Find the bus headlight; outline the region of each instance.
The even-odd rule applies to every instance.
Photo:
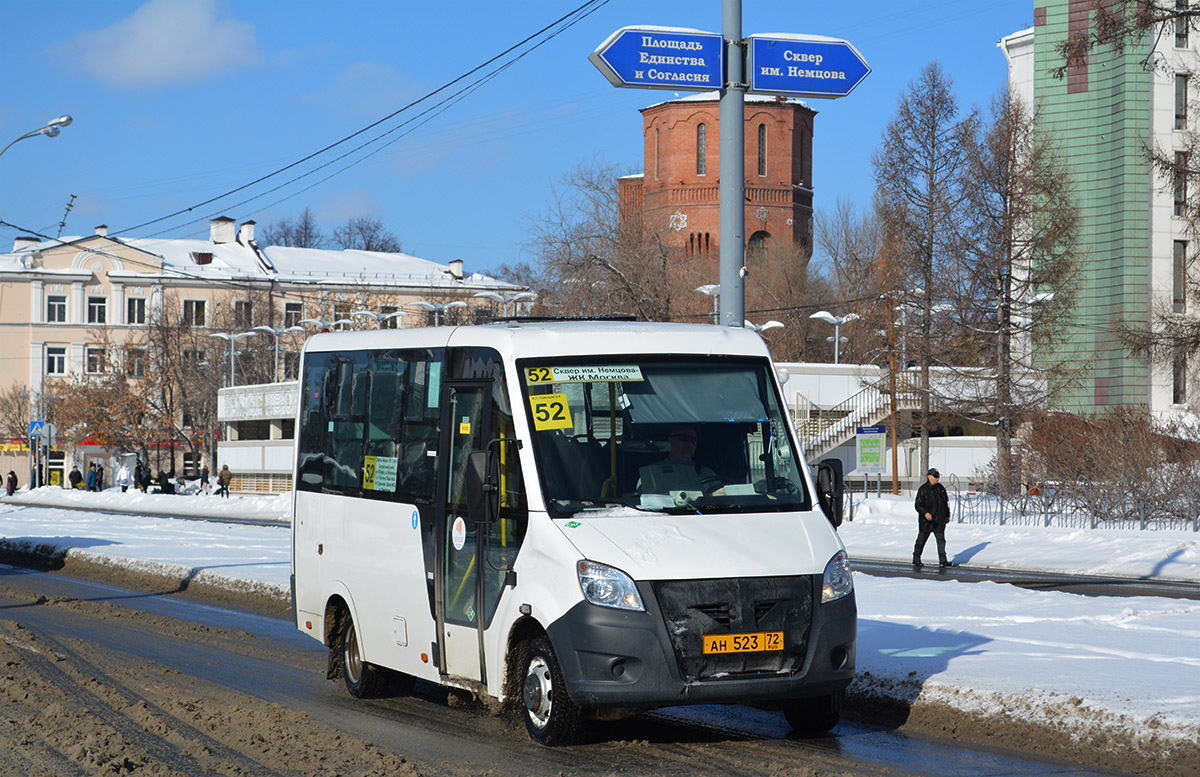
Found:
[[[577,564],[578,579],[584,596],[587,601],[596,605],[636,611],[644,611],[644,606],[633,580],[624,572],[606,565],[581,559]]]
[[[850,594],[853,590],[853,578],[847,555],[844,550],[839,550],[831,559],[826,566],[823,577],[821,599],[823,604],[837,600]]]

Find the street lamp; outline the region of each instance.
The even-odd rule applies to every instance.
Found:
[[[408,304],[434,313],[434,326],[440,326],[440,315],[447,310],[457,308],[466,308],[468,304],[464,301],[458,300],[446,303],[432,303],[427,301],[419,300]]]
[[[280,370],[279,347],[279,335],[283,333],[298,332],[305,332],[304,328],[297,325],[284,328],[276,328],[265,325],[260,325],[253,328],[256,332],[273,334],[274,338],[275,370],[275,375],[274,382],[278,383]]]
[[[310,323],[314,325],[322,332],[330,332],[334,326],[345,325],[353,325],[353,321],[349,319],[340,319],[329,321],[317,318],[307,318],[299,320],[298,324]]]
[[[694,291],[710,296],[713,300],[713,311],[711,315],[714,325],[719,324],[719,308],[720,284],[707,284],[696,288]]]
[[[763,331],[776,328],[782,328],[786,325],[776,320],[770,320],[761,325],[755,324],[747,320],[744,323],[744,328],[760,333]]]
[[[395,311],[388,313],[378,313],[367,310],[352,311],[352,316],[364,316],[373,319],[377,324],[377,329],[382,329],[385,321],[395,318],[407,316],[407,313],[402,311]]]
[[[827,311],[822,310],[808,316],[811,319],[817,319],[833,325],[836,329],[833,337],[834,347],[835,364],[839,364],[839,346],[842,341],[839,334],[841,325],[861,318],[858,314],[852,313],[839,317],[832,314]]]
[[[40,135],[44,135],[47,137],[56,137],[60,132],[60,128],[70,125],[73,120],[71,116],[67,115],[63,115],[48,122],[45,126],[32,130],[21,135],[0,150],[0,156],[16,143],[22,140]]]
[[[235,370],[234,359],[236,348],[236,341],[253,336],[257,333],[252,331],[235,334],[219,333],[210,334],[210,337],[223,339],[229,342],[230,361],[229,382],[230,387],[235,386]]]
[[[488,298],[502,303],[503,307],[503,314],[505,318],[509,318],[509,305],[516,302],[536,299],[536,293],[531,291],[513,292],[482,291],[473,295],[473,297],[480,298]]]

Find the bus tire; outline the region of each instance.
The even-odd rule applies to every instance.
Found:
[[[826,734],[839,724],[842,716],[844,700],[844,690],[830,694],[811,698],[793,700],[784,705],[784,713],[795,734],[802,737],[814,737]]]
[[[345,685],[351,696],[362,699],[382,696],[387,690],[388,682],[385,670],[364,660],[360,641],[351,615],[347,612],[343,617],[339,642],[341,654],[342,673]]]
[[[523,664],[524,668],[521,689],[521,707],[527,731],[532,739],[541,744],[549,746],[568,744],[576,739],[580,718],[580,709],[569,696],[560,666],[549,640],[544,637],[539,637],[526,644]]]

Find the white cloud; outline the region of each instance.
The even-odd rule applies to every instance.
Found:
[[[218,18],[221,10],[216,0],[150,0],[128,17],[102,30],[81,34],[71,41],[58,47],[60,54],[72,59],[93,76],[111,85],[121,87],[152,87],[207,78],[222,72],[256,64],[261,60],[252,24],[230,18]]]

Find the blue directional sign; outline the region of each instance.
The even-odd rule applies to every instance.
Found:
[[[620,87],[668,89],[679,91],[705,91],[723,88],[723,37],[719,34],[681,28],[653,27],[625,27],[616,31],[588,57],[613,85]]]
[[[871,71],[866,61],[853,45],[844,40],[808,35],[773,34],[749,36],[749,63],[748,68],[750,92],[816,98],[837,98],[849,94]]]

